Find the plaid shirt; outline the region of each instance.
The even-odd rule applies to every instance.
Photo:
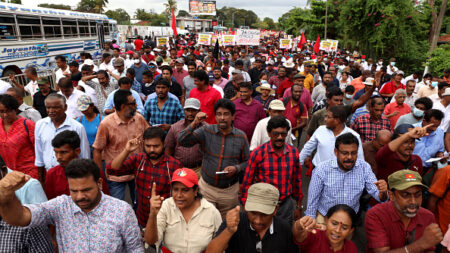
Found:
[[[163,197],[166,198],[170,197],[170,179],[174,171],[182,167],[181,163],[177,160],[170,156],[164,155],[163,159],[158,163],[153,165],[145,153],[140,153],[129,156],[123,163],[122,167],[119,169],[112,169],[110,162],[106,167],[108,174],[119,176],[133,174],[136,176],[136,187],[138,202],[137,212],[136,212],[139,224],[143,227],[145,227],[147,222],[150,211],[150,201],[153,182],[156,182],[157,187],[156,192]]]
[[[355,119],[355,120],[351,126],[351,128],[360,134],[361,140],[363,143],[375,139],[377,132],[384,129],[391,131],[390,121],[384,116],[381,117],[381,119],[377,121],[373,121],[371,117],[369,112],[369,114],[365,114]]]
[[[151,99],[145,104],[144,111],[144,116],[147,121],[152,125],[163,124],[174,124],[180,120],[185,118],[184,111],[179,101],[169,96],[168,97],[161,109],[159,109],[158,104],[158,98]]]
[[[28,227],[30,228],[12,226],[0,219],[0,252],[12,252],[16,253],[37,252],[43,252],[48,253],[55,252],[51,239],[51,237],[48,228],[45,226]]]
[[[280,193],[280,201],[283,201],[291,195],[296,201],[301,201],[303,197],[301,183],[301,170],[299,158],[299,154],[298,149],[286,143],[283,154],[277,154],[273,149],[270,141],[252,151],[248,163],[244,176],[241,193],[241,202],[244,204],[246,200],[248,188],[254,183],[259,182],[269,183],[277,187]]]

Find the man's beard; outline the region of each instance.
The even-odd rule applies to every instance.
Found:
[[[161,153],[157,153],[153,152],[149,153],[144,149],[144,152],[150,160],[157,160],[162,157],[162,156],[164,153],[164,148]]]

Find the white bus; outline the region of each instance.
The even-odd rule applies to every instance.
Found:
[[[34,67],[39,71],[55,68],[56,65],[54,57],[58,55],[65,55],[69,61],[78,59],[81,52],[87,52],[91,53],[94,59],[99,58],[103,47],[105,40],[117,39],[117,22],[109,18],[105,15],[35,7],[27,7],[23,5],[12,4],[0,2],[0,77],[4,77],[10,74],[21,74],[26,67]]]

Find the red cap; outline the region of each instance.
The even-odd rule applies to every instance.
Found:
[[[133,54],[135,53],[131,50],[130,50],[125,53],[127,54]]]
[[[198,185],[198,177],[196,173],[192,170],[187,168],[183,168],[181,169],[177,169],[173,174],[172,180],[171,183],[175,182],[179,182],[183,184],[187,187],[191,188],[195,185]]]

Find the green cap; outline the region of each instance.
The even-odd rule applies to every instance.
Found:
[[[45,84],[50,83],[50,81],[49,77],[38,77],[37,82],[38,85],[42,85]]]
[[[246,211],[254,211],[263,213],[269,215],[273,213],[275,209],[278,204],[279,197],[279,193],[278,189],[274,186],[270,184],[264,183],[257,183],[250,186],[248,190],[247,199],[245,205]]]
[[[428,187],[423,184],[422,183],[422,179],[419,173],[409,170],[400,170],[398,171],[393,173],[388,177],[388,181],[389,189],[401,190],[405,190],[413,186],[422,186],[428,188]]]

